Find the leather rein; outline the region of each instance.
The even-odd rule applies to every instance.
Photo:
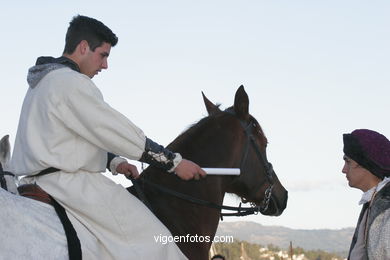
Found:
[[[0,165],[0,184],[1,188],[6,189],[4,190],[8,190],[7,183],[5,177],[6,175],[15,177],[16,176],[12,173],[7,171],[4,171],[1,162]]]
[[[146,184],[162,192],[187,201],[196,204],[220,210],[237,211],[232,213],[221,213],[221,221],[224,216],[245,216],[253,214],[257,215],[260,212],[264,212],[268,209],[272,194],[274,183],[273,178],[274,174],[272,164],[268,162],[265,155],[261,151],[259,146],[256,142],[253,132],[253,128],[257,125],[251,120],[248,124],[242,120],[239,121],[244,130],[247,138],[244,148],[244,153],[241,161],[240,168],[242,173],[249,150],[249,146],[252,145],[258,159],[258,160],[262,162],[265,168],[266,176],[266,181],[269,185],[265,191],[264,198],[260,206],[258,206],[251,202],[251,207],[241,207],[241,203],[236,207],[221,205],[208,201],[193,197],[189,195],[181,193],[154,183],[146,179],[133,179],[129,178],[133,184],[138,196],[151,211],[153,211],[140,187],[141,185]],[[231,109],[224,110],[233,115],[236,113]],[[245,199],[241,198],[243,202],[246,203]],[[259,185],[262,186],[264,182]]]

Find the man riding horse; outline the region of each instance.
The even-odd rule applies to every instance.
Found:
[[[60,58],[44,57],[38,58],[35,66],[29,69],[28,76],[29,87],[23,104],[12,158],[10,164],[10,170],[18,176],[27,175],[21,183],[35,183],[51,195],[57,202],[63,206],[81,241],[82,255],[84,259],[186,259],[175,243],[164,245],[154,242],[154,235],[170,235],[169,231],[141,202],[122,187],[101,174],[107,166],[114,175],[120,173],[135,178],[139,175],[136,167],[128,163],[123,157],[148,163],[160,167],[184,180],[197,179],[205,176],[205,172],[196,164],[167,149],[147,138],[141,130],[123,115],[104,102],[102,95],[91,79],[103,69],[108,69],[107,61],[111,48],[116,45],[118,38],[108,27],[95,19],[80,15],[73,18],[67,32],[64,52]]]

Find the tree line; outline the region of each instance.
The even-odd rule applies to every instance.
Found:
[[[291,247],[288,249],[282,249],[279,247],[272,244],[265,246],[260,245],[251,243],[244,241],[235,240],[233,243],[215,243],[212,245],[211,254],[220,254],[225,256],[226,260],[234,260],[238,259],[245,260],[268,260],[272,258],[275,260],[284,260],[291,259],[291,254],[296,256],[300,256],[302,260],[342,260],[346,258],[345,256],[346,252],[339,254],[334,253],[326,252],[322,250],[305,250],[299,247]]]

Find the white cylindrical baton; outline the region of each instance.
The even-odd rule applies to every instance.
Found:
[[[209,175],[240,175],[240,169],[238,168],[201,168]]]

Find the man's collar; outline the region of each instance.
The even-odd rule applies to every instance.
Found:
[[[56,58],[48,56],[43,56],[38,58],[35,65],[39,65],[51,63],[55,63],[64,65],[75,71],[80,72],[80,69],[77,63],[76,63],[72,60],[64,56],[63,56]]]
[[[359,205],[361,205],[367,202],[371,201],[375,193],[379,192],[386,184],[390,182],[390,177],[385,177],[378,185],[373,187],[367,191],[363,193],[361,200],[359,201]]]

